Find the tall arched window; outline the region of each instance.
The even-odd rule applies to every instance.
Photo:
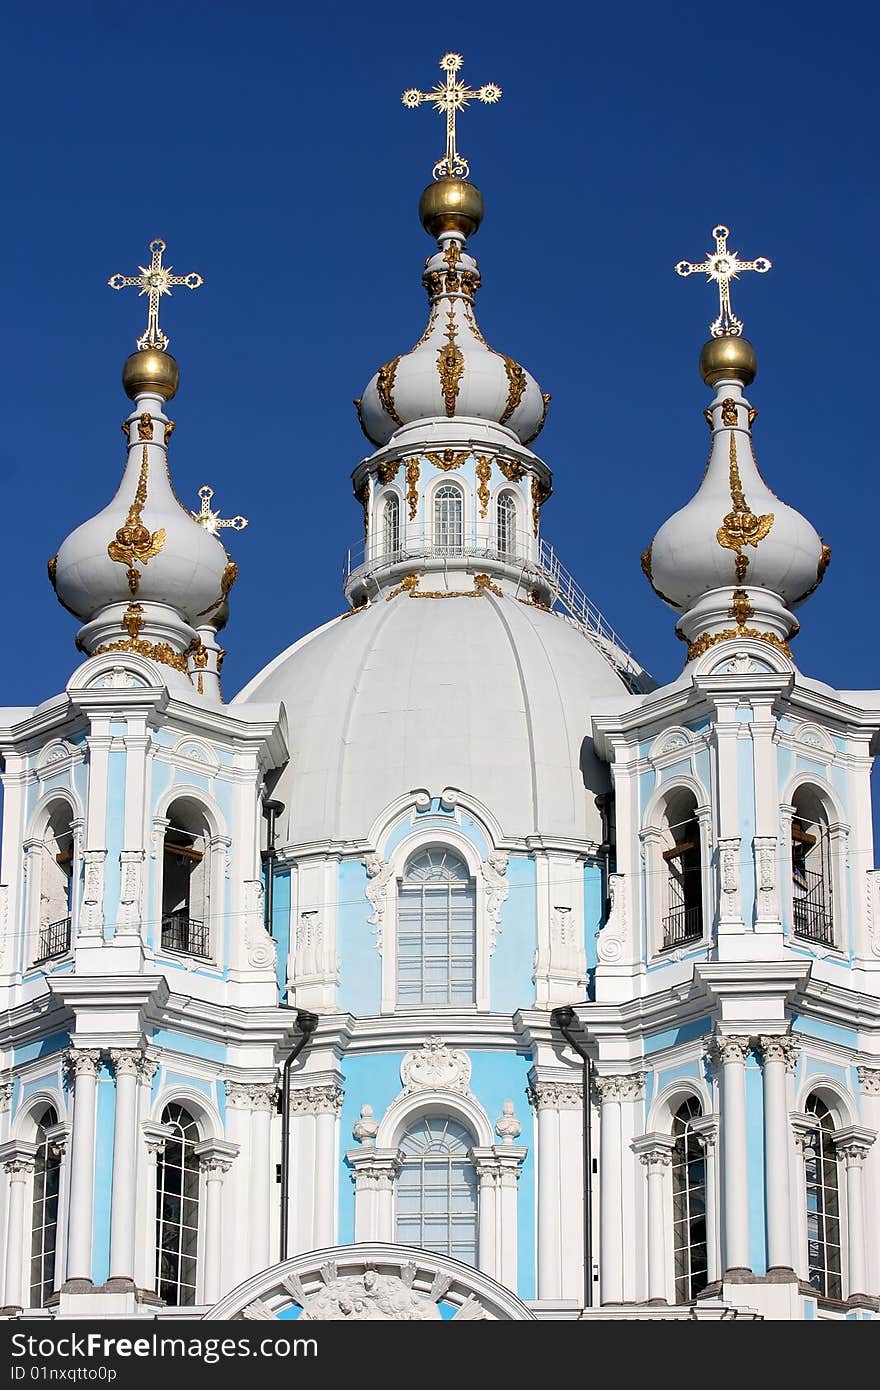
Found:
[[[57,1115],[53,1107],[47,1107],[37,1127],[32,1207],[30,1281],[30,1307],[43,1307],[54,1290],[55,1263],[58,1227],[58,1213],[60,1170],[60,1158],[49,1138],[48,1130],[57,1123]]]
[[[842,1299],[840,1207],[837,1158],[834,1143],[834,1124],[830,1111],[817,1095],[810,1095],[805,1110],[816,1117],[817,1126],[805,1155],[806,1204],[809,1282],[826,1298]]]
[[[394,494],[389,494],[384,501],[382,515],[383,556],[387,558],[396,554],[400,549],[400,509],[398,497]]]
[[[439,487],[434,495],[434,544],[440,554],[460,554],[463,544],[463,500],[461,490],[452,484],[446,484]]]
[[[447,1116],[430,1115],[422,1117],[407,1130],[399,1145],[404,1157],[397,1183],[396,1239],[400,1243],[451,1256],[474,1266],[477,1260],[477,1180],[471,1153],[475,1140],[463,1124]]]
[[[504,557],[513,557],[516,550],[516,505],[514,497],[510,493],[506,492],[500,495],[497,501],[496,514],[496,534],[497,548],[500,555]]]
[[[681,787],[671,793],[667,802],[664,837],[668,845],[661,855],[665,866],[663,889],[665,895],[662,910],[662,945],[664,949],[675,947],[687,942],[700,939],[703,933],[701,838],[694,793]]]
[[[192,1116],[180,1104],[168,1104],[163,1112],[161,1122],[173,1130],[157,1160],[157,1211],[156,1220],[157,1292],[170,1305],[193,1305],[196,1301],[196,1280],[199,1208],[199,1165],[194,1146],[199,1142],[198,1128]]]
[[[168,811],[169,823],[164,834],[162,892],[162,948],[202,957],[211,957],[210,925],[210,831],[202,808],[189,798],[180,798],[172,803]]]
[[[40,900],[39,932],[34,959],[36,963],[65,954],[70,947],[73,852],[72,812],[67,802],[61,802],[52,808],[43,837],[39,883]]]
[[[398,893],[397,971],[398,983],[398,1002],[403,1005],[423,1004],[448,1005],[475,1002],[475,891],[466,862],[450,851],[439,847],[418,851],[407,863]]]
[[[796,935],[826,945],[833,945],[832,861],[828,817],[823,801],[812,787],[804,786],[796,791],[793,802],[795,812],[791,827],[792,857],[793,928]]]
[[[675,1140],[672,1165],[675,1302],[680,1303],[691,1301],[706,1286],[708,1262],[706,1211],[706,1163],[704,1150],[693,1128],[693,1122],[701,1117],[701,1106],[695,1098],[690,1098],[679,1107],[673,1119],[673,1136]]]

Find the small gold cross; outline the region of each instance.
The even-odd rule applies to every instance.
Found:
[[[447,53],[441,58],[439,66],[445,72],[445,82],[441,81],[430,92],[423,92],[416,88],[407,89],[402,95],[402,102],[409,109],[414,109],[424,102],[431,101],[438,112],[446,114],[446,155],[434,165],[433,174],[435,179],[446,177],[466,178],[470,175],[468,163],[456,148],[456,113],[466,107],[471,100],[478,100],[486,104],[495,104],[502,96],[501,88],[494,84],[485,84],[478,89],[470,89],[457,76],[463,61],[461,54]]]
[[[162,256],[167,244],[159,238],[150,242],[151,262],[149,267],[139,266],[141,274],[137,276],[124,276],[117,273],[108,279],[108,285],[115,290],[133,286],[139,287],[141,295],[149,294],[149,309],[147,330],[137,341],[138,350],[151,348],[166,351],[170,340],[159,328],[159,304],[162,295],[170,295],[172,286],[184,285],[195,290],[203,284],[203,277],[195,272],[182,276],[172,274],[173,267],[162,265]]]
[[[208,485],[199,488],[199,496],[201,500],[200,511],[189,513],[209,534],[216,535],[219,529],[230,528],[239,531],[245,528],[248,524],[248,520],[239,515],[229,519],[221,519],[219,512],[214,512],[211,508],[210,504],[215,491]]]
[[[684,260],[678,262],[674,268],[679,275],[685,277],[695,272],[705,272],[709,280],[713,280],[719,285],[720,315],[710,326],[712,337],[741,336],[743,323],[733,314],[730,299],[730,281],[745,270],[765,273],[771,269],[771,261],[762,257],[748,261],[739,260],[738,253],[728,251],[727,239],[730,234],[727,226],[719,225],[714,228],[712,233],[716,241],[716,253],[707,253],[706,261],[697,264]]]

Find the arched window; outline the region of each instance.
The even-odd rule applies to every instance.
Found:
[[[43,1307],[54,1290],[55,1262],[58,1228],[58,1215],[60,1168],[60,1158],[47,1133],[57,1122],[56,1111],[51,1107],[47,1107],[37,1127],[32,1207],[30,1279],[30,1307]]]
[[[477,1260],[477,1180],[471,1152],[475,1139],[462,1124],[447,1116],[429,1115],[422,1117],[407,1130],[399,1145],[404,1157],[397,1183],[396,1239],[400,1243],[451,1256],[474,1266]]]
[[[208,958],[211,954],[210,929],[210,831],[202,808],[189,798],[179,798],[168,809],[169,823],[164,834],[162,884],[162,949]]]
[[[512,494],[505,492],[500,495],[497,501],[496,514],[496,534],[497,548],[500,555],[504,557],[513,557],[516,550],[516,503]]]
[[[701,840],[699,823],[696,816],[696,798],[689,789],[681,788],[672,792],[667,800],[664,833],[664,839],[668,847],[661,852],[665,870],[663,877],[662,946],[666,950],[703,937]]]
[[[706,1211],[706,1163],[704,1150],[693,1128],[693,1122],[701,1117],[701,1106],[695,1098],[690,1098],[679,1107],[673,1119],[673,1136],[675,1140],[672,1165],[675,1302],[680,1303],[691,1301],[706,1286],[708,1262]]]
[[[199,1207],[199,1165],[194,1146],[199,1142],[198,1128],[192,1116],[178,1104],[169,1104],[163,1111],[161,1122],[173,1131],[157,1158],[157,1208],[156,1221],[157,1291],[166,1303],[173,1305],[193,1305],[196,1301],[196,1279]]]
[[[67,802],[61,802],[51,810],[43,838],[39,882],[40,899],[39,932],[34,960],[38,963],[65,954],[70,947],[71,933],[71,903],[73,879],[73,845],[72,812]]]
[[[382,515],[383,555],[387,558],[397,554],[400,549],[400,510],[398,497],[394,494],[389,494],[384,501]]]
[[[834,1125],[830,1111],[817,1095],[810,1095],[805,1110],[816,1117],[817,1125],[805,1154],[806,1203],[809,1281],[824,1297],[842,1299],[840,1207],[837,1158],[833,1139]]]
[[[804,785],[795,792],[793,803],[795,812],[791,826],[792,854],[793,930],[797,936],[826,945],[834,945],[832,901],[832,861],[828,817],[823,801],[813,788]]]
[[[475,888],[465,861],[450,851],[439,847],[419,851],[407,863],[398,893],[398,1002],[403,1005],[423,1004],[446,1005],[475,1002]]]
[[[434,542],[439,554],[460,554],[463,544],[463,500],[461,491],[451,483],[439,487],[434,495]]]

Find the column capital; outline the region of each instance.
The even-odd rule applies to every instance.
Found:
[[[313,1085],[290,1090],[289,1107],[291,1115],[314,1114],[339,1114],[344,1096],[342,1088],[336,1083]]]
[[[797,1111],[791,1111],[789,1117],[795,1144],[801,1153],[805,1154],[812,1149],[815,1137],[819,1130],[819,1124],[815,1115],[809,1112]]]
[[[717,1115],[713,1114],[705,1116],[693,1122],[691,1128],[704,1151],[711,1151],[717,1143],[719,1135],[719,1121]]]
[[[351,1170],[351,1177],[358,1191],[370,1188],[377,1190],[390,1191],[402,1165],[402,1155],[397,1148],[379,1149],[372,1146],[364,1146],[359,1149],[347,1151],[345,1157]]]
[[[643,1072],[629,1074],[601,1075],[595,1077],[595,1085],[603,1104],[611,1102],[616,1103],[640,1100],[644,1095],[645,1077]]]
[[[553,1110],[574,1109],[582,1109],[582,1089],[580,1083],[568,1082],[546,1081],[538,1080],[529,1086],[527,1093],[530,1104],[537,1110],[549,1109]]]
[[[10,1109],[13,1090],[13,1080],[11,1074],[0,1078],[0,1111],[4,1111]]]
[[[116,1079],[122,1075],[137,1076],[143,1064],[144,1056],[142,1049],[138,1048],[110,1048],[109,1057],[112,1063]]]
[[[277,1096],[277,1086],[276,1081],[255,1083],[246,1083],[227,1080],[225,1084],[228,1107],[235,1109],[263,1110],[270,1111],[275,1108]]]
[[[12,1181],[22,1181],[34,1171],[36,1154],[38,1146],[34,1143],[16,1139],[12,1139],[0,1146],[0,1163]]]
[[[671,1166],[676,1142],[674,1138],[670,1135],[655,1131],[645,1134],[633,1140],[630,1147],[639,1158],[641,1164],[649,1170],[654,1169],[660,1169]]]
[[[154,1155],[164,1152],[165,1143],[175,1134],[171,1126],[147,1120],[142,1123],[141,1130],[148,1152]]]
[[[764,1063],[783,1063],[789,1072],[794,1072],[799,1048],[794,1038],[789,1034],[783,1035],[762,1035],[757,1038],[757,1045],[763,1055]]]
[[[69,1074],[75,1081],[81,1076],[97,1077],[102,1055],[100,1049],[82,1048],[71,1046],[66,1051],[64,1055],[64,1062]]]
[[[744,1065],[751,1049],[751,1037],[744,1035],[723,1034],[715,1033],[707,1043],[706,1047],[710,1058],[713,1062],[721,1065],[736,1064]]]
[[[876,1138],[876,1131],[857,1125],[849,1125],[834,1132],[833,1139],[836,1152],[844,1159],[846,1167],[861,1167],[867,1157],[868,1153]]]
[[[61,1121],[46,1128],[45,1132],[53,1156],[61,1158],[65,1155],[71,1132],[71,1127],[67,1121]]]
[[[199,1161],[200,1171],[204,1173],[209,1181],[222,1179],[229,1170],[240,1151],[240,1144],[215,1138],[210,1138],[195,1145],[194,1151]]]
[[[880,1095],[880,1066],[875,1067],[867,1066],[858,1066],[858,1077],[862,1091],[867,1095]]]
[[[481,1185],[506,1187],[515,1186],[519,1178],[521,1166],[527,1155],[527,1148],[510,1144],[504,1144],[487,1147],[475,1147],[471,1152],[478,1179]]]

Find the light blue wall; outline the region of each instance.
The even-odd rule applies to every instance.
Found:
[[[599,864],[588,862],[584,866],[584,925],[586,958],[588,971],[595,969],[597,964],[597,943],[596,934],[604,924],[603,870]]]
[[[472,1064],[471,1090],[485,1110],[492,1126],[501,1114],[505,1099],[512,1099],[523,1131],[517,1143],[529,1147],[518,1186],[518,1238],[519,1296],[526,1299],[534,1297],[535,1252],[535,1184],[533,1114],[526,1097],[528,1071],[531,1064],[531,1056],[509,1052],[469,1052]],[[339,1214],[339,1240],[343,1245],[354,1241],[354,1188],[344,1155],[346,1150],[357,1150],[358,1146],[352,1136],[352,1129],[363,1103],[371,1104],[377,1121],[402,1090],[399,1072],[403,1052],[344,1057],[345,1093],[341,1115],[341,1144]]]
[[[275,871],[274,883],[273,932],[277,947],[277,959],[276,968],[279,990],[283,996],[286,984],[288,957],[290,947],[292,878],[290,868]]]
[[[766,1187],[763,1109],[763,1078],[760,1065],[754,1055],[749,1055],[746,1064],[747,1162],[747,1179],[750,1259],[753,1273],[764,1274],[767,1267],[766,1244]]]
[[[46,1037],[14,1049],[14,1065],[17,1066],[46,1056],[67,1047],[69,1043],[69,1035],[65,1032],[57,1032]]]
[[[159,1029],[154,1032],[152,1040],[155,1045],[167,1049],[172,1052],[179,1052],[183,1057],[196,1056],[220,1062],[225,1061],[226,1053],[224,1045],[207,1039],[186,1035],[167,1029]]]
[[[536,866],[533,859],[520,856],[511,856],[508,862],[507,875],[509,894],[502,907],[495,951],[490,962],[490,1008],[497,1012],[511,1013],[518,1008],[529,1006],[535,996],[532,978],[532,964],[537,943],[536,917],[537,911]]]
[[[644,1054],[648,1056],[670,1047],[692,1041],[711,1032],[712,1024],[710,1018],[691,1020],[677,1027],[663,1030],[645,1035],[643,1046]]]
[[[92,1278],[95,1284],[104,1284],[109,1276],[110,1238],[110,1223],[113,1171],[113,1144],[116,1095],[114,1078],[108,1062],[103,1062],[100,1068],[97,1090],[96,1144],[93,1219]]]
[[[341,962],[339,1000],[339,1008],[359,1016],[379,1014],[381,1006],[381,957],[377,944],[377,927],[367,922],[372,910],[365,893],[367,873],[361,861],[342,861],[338,871],[338,910],[337,921],[338,945]]]

